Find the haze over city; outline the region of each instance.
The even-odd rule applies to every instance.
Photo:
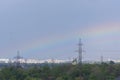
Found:
[[[82,40],[84,52],[83,53],[83,60],[100,60],[100,56],[104,56],[105,61],[106,60],[108,59],[119,60],[120,58],[120,9],[119,11],[120,5],[119,6],[120,1],[118,0],[1,0],[0,3],[0,58],[12,58],[16,55],[18,50],[20,51],[21,56],[25,57],[26,58],[47,59],[52,59],[50,58],[59,59],[77,58],[78,54],[76,51],[78,48],[78,43],[80,37]]]

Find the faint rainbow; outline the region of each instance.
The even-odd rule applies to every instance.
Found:
[[[24,51],[28,51],[28,52],[30,51],[34,51],[42,49],[51,47],[56,46],[62,44],[62,43],[67,44],[69,41],[78,39],[79,37],[84,38],[97,37],[95,38],[102,36],[108,36],[116,34],[120,34],[119,29],[120,31],[120,25],[118,24],[101,24],[103,25],[99,24],[101,25],[97,25],[85,28],[81,30],[82,29],[78,29],[75,31],[73,31],[77,34],[72,34],[70,33],[66,35],[62,35],[55,37],[49,38],[51,37],[47,38],[38,38],[38,39],[28,43],[29,44],[25,44],[23,48],[22,46],[22,50]]]
[[[27,43],[29,44],[25,44],[25,46],[21,49],[24,51],[30,53],[28,52],[33,52],[39,50],[44,49],[48,48],[47,49],[51,47],[56,47],[57,45],[66,44],[75,39],[75,37],[73,38],[71,40],[71,36],[73,37],[73,34],[68,35],[62,35],[55,37],[50,37],[38,38],[37,40]]]
[[[88,27],[87,29],[85,28],[82,32],[83,36],[86,37],[97,37],[104,36],[108,36],[116,34],[120,34],[120,24],[116,23],[109,23],[107,24],[101,24],[103,25],[99,24],[101,25],[96,25]]]

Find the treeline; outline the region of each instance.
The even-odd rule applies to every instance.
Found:
[[[32,67],[28,68],[24,68],[12,67],[13,66],[9,67],[5,67],[1,69],[0,70],[0,80],[115,80],[115,78],[120,76],[120,64],[115,64],[115,63],[111,61],[110,63],[93,64],[83,64],[82,66],[78,65],[66,64],[55,64],[51,65],[37,66]]]

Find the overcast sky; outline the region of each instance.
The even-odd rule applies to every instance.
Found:
[[[100,60],[100,56],[103,55],[105,60],[110,59],[120,59],[120,4],[119,6],[120,2],[119,0],[0,0],[0,57],[3,58],[12,58],[17,54],[17,50],[19,50],[21,55],[26,58],[49,59],[47,58],[62,59],[75,58],[78,54],[74,51],[76,51],[78,47],[77,45],[80,37],[82,39],[83,47],[84,51],[83,56],[84,60]]]

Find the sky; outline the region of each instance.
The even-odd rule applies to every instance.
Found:
[[[83,45],[83,60],[100,60],[100,56],[103,56],[105,61],[106,60],[111,59],[116,60],[120,60],[120,10],[119,0],[0,0],[0,58],[12,58],[17,55],[17,51],[19,51],[21,56],[25,58],[47,59],[71,59],[76,58],[79,54],[75,51],[78,50],[78,45],[77,45],[80,38],[81,38]]]

